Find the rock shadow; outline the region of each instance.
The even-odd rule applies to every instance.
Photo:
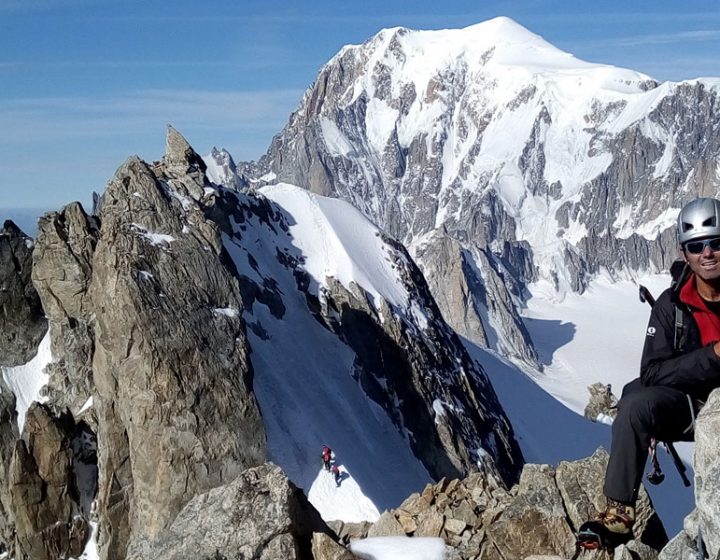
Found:
[[[534,346],[538,353],[538,359],[543,366],[549,366],[552,362],[555,351],[569,343],[574,339],[577,329],[575,324],[570,322],[564,322],[560,320],[553,320],[539,319],[523,317],[523,321],[529,333]]]

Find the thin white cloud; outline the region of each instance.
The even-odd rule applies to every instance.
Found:
[[[317,65],[317,60],[292,49],[269,44],[240,45],[230,56],[226,53],[224,58],[207,59],[203,60],[153,59],[132,58],[128,59],[91,59],[92,53],[88,53],[88,59],[77,59],[0,61],[0,69],[5,68],[21,67],[29,71],[91,69],[162,69],[175,68],[224,70],[230,72],[281,67],[300,67]]]
[[[631,36],[585,41],[575,45],[585,48],[620,47],[626,47],[667,44],[695,42],[710,42],[720,40],[720,30],[712,29],[710,30],[698,30],[657,34],[644,34]]]
[[[279,90],[240,92],[224,92],[173,90],[146,90],[115,96],[103,97],[79,96],[5,100],[0,108],[0,144],[34,143],[41,139],[47,140],[78,137],[102,137],[145,133],[150,129],[172,123],[180,129],[211,130],[237,130],[238,135],[255,130],[280,129],[299,102],[303,92],[299,90]]]
[[[652,24],[659,24],[668,23],[677,24],[681,22],[688,24],[694,22],[705,23],[720,21],[720,12],[716,11],[652,12],[607,12],[586,11],[575,13],[545,13],[535,14],[527,11],[523,20],[529,23],[547,23],[569,25],[590,22],[594,25],[604,24],[617,27],[619,21],[626,25],[631,23]]]
[[[680,81],[701,78],[715,78],[720,77],[720,61],[717,57],[705,56],[680,56],[676,57],[665,57],[661,60],[651,60],[635,61],[630,65],[638,68],[642,71],[660,80]]]
[[[95,69],[100,70],[132,70],[157,69],[166,70],[171,68],[178,69],[211,69],[216,72],[223,70],[235,72],[272,68],[301,68],[309,66],[315,67],[319,63],[316,59],[290,48],[279,47],[269,44],[239,45],[230,57],[226,52],[223,58],[198,60],[178,59],[148,59],[136,58],[124,60],[103,58],[91,60],[92,53],[88,53],[87,59],[31,60],[0,61],[0,70],[20,68],[41,72],[52,70],[66,71]]]

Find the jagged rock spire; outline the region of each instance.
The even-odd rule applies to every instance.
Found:
[[[204,194],[204,188],[207,182],[205,174],[207,167],[201,156],[197,154],[187,141],[172,125],[168,124],[167,129],[165,157],[163,161],[166,173],[170,179],[174,179],[173,185],[180,190],[185,190],[187,195],[196,200],[200,200]]]

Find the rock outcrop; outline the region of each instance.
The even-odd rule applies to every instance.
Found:
[[[39,220],[39,230],[33,258],[32,278],[43,302],[49,320],[53,361],[46,369],[50,377],[46,390],[50,402],[57,414],[67,409],[77,413],[93,394],[92,361],[94,350],[94,310],[89,294],[89,287],[92,279],[94,250],[99,236],[99,224],[97,218],[87,215],[80,203],[71,203],[58,212],[52,212],[45,215]]]
[[[135,540],[128,550],[127,560],[181,560],[193,558],[210,560],[224,558],[254,558],[260,560],[285,559],[289,560],[324,559],[343,559],[342,548],[336,545],[332,533],[300,490],[293,485],[276,465],[267,463],[258,467],[246,470],[230,483],[194,497],[179,513],[168,528],[153,541],[146,539]],[[313,534],[318,534],[313,545]]]
[[[584,410],[584,416],[593,422],[598,421],[603,421],[607,419],[614,419],[617,414],[617,398],[613,395],[611,386],[600,383],[594,383],[588,387],[590,398]]]
[[[10,464],[9,486],[15,523],[14,541],[9,542],[16,557],[32,560],[59,560],[63,558],[79,556],[83,551],[89,535],[89,525],[81,510],[77,479],[74,466],[75,460],[72,442],[72,419],[66,418],[64,422],[53,417],[48,408],[33,403],[27,414],[22,439],[17,440]]]
[[[465,243],[466,248],[456,239],[444,233],[434,232],[416,246],[415,254],[429,285],[431,291],[446,321],[460,335],[484,347],[488,347],[541,368],[533,343],[512,301],[514,297],[520,299],[522,290],[515,277],[507,272],[509,264],[504,264],[493,254]]]
[[[720,557],[720,488],[718,484],[718,476],[720,476],[720,448],[717,437],[720,426],[720,388],[711,393],[707,402],[699,414],[696,422],[694,467],[695,475],[695,495],[696,509],[685,519],[684,530],[671,541],[660,556],[661,560],[694,560],[702,556],[698,552],[698,533],[700,533],[707,557],[712,559]]]
[[[356,557],[348,549],[341,545],[333,538],[324,533],[314,533],[312,541],[312,555],[315,560],[354,560]]]
[[[34,244],[31,238],[27,236],[11,221],[7,220],[0,231],[0,366],[14,366],[26,363],[33,357],[41,340],[47,331],[47,324],[40,298],[31,280]]]
[[[14,545],[14,504],[9,484],[10,466],[15,447],[15,443],[19,436],[18,432],[16,406],[16,397],[9,389],[4,381],[0,379],[0,543],[8,549]]]

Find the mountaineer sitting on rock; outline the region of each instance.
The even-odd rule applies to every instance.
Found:
[[[613,547],[630,539],[635,519],[635,507],[651,439],[668,442],[693,440],[694,434],[694,418],[712,390],[720,386],[720,200],[701,198],[692,201],[682,208],[677,221],[677,237],[685,263],[679,275],[674,275],[672,286],[663,292],[653,307],[647,330],[641,362],[640,377],[624,387],[612,429],[612,444],[604,485],[607,507],[594,520],[583,524],[578,534],[578,546],[587,549]]]

